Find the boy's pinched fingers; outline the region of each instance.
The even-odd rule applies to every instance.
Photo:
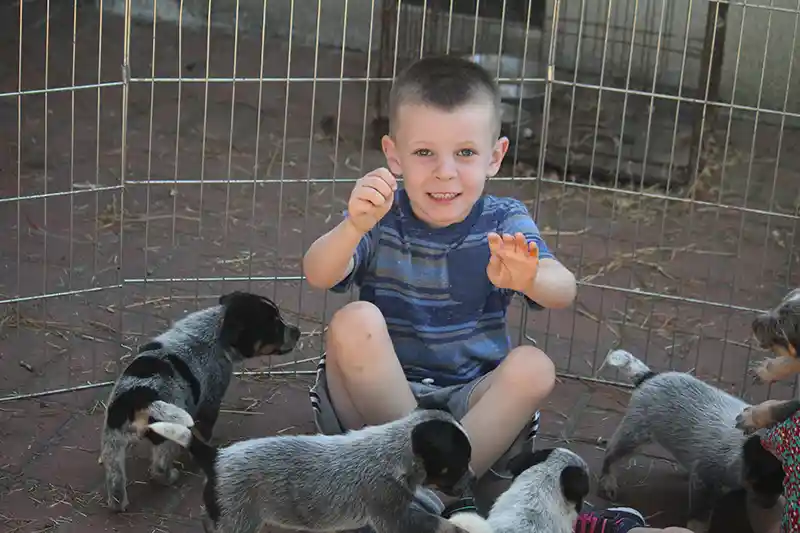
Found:
[[[388,185],[391,191],[393,192],[397,190],[397,181],[394,175],[388,169],[384,167],[380,167],[369,174],[378,178]]]
[[[369,186],[362,186],[355,192],[355,198],[367,202],[376,207],[381,207],[386,203],[387,199],[381,192],[374,188]]]
[[[380,177],[373,175],[367,175],[362,179],[360,184],[361,188],[370,189],[374,190],[384,198],[390,198],[393,194],[393,188]]]

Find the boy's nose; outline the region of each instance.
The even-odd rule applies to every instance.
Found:
[[[450,160],[441,160],[436,172],[436,177],[441,180],[449,180],[455,178],[457,174],[456,166],[454,161]]]

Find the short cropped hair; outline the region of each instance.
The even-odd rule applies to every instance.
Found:
[[[397,124],[399,108],[403,105],[423,105],[430,106],[449,112],[476,100],[485,99],[495,108],[496,136],[500,134],[500,94],[494,78],[482,67],[473,61],[452,55],[438,55],[425,57],[413,63],[396,77],[392,86],[389,99],[390,113],[390,128],[393,132]]]

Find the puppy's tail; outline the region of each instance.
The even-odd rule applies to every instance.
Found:
[[[148,429],[166,439],[172,441],[189,450],[194,459],[209,477],[213,475],[213,469],[217,455],[217,448],[207,443],[195,433],[193,429],[182,424],[170,422],[155,422],[148,425]]]
[[[622,371],[633,383],[636,389],[643,383],[652,377],[656,375],[645,363],[627,351],[619,349],[609,352],[602,366],[608,365]]]
[[[475,512],[460,512],[453,515],[448,519],[452,524],[469,533],[493,533],[493,530],[488,521]]]
[[[151,403],[147,409],[149,416],[158,421],[169,422],[179,424],[189,428],[194,427],[194,420],[188,412],[181,408],[173,404],[159,400]]]

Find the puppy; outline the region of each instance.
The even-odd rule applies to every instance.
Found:
[[[635,386],[626,413],[607,446],[602,466],[599,487],[600,495],[612,501],[617,497],[617,482],[611,466],[632,454],[640,447],[653,441],[665,448],[690,475],[690,522],[694,529],[706,522],[713,504],[725,488],[737,488],[741,486],[743,445],[746,437],[734,426],[737,417],[749,404],[686,373],[672,371],[657,374],[626,350],[614,350],[608,354],[604,363],[619,369],[633,381]]]
[[[768,509],[763,509],[752,501],[746,489],[740,488],[729,492],[719,500],[712,513],[707,533],[778,533],[780,524],[783,505],[779,503]]]
[[[771,453],[762,447],[759,435],[753,435],[747,438],[743,447],[743,458],[742,487],[728,492],[718,500],[711,515],[707,533],[762,533],[776,531],[780,523],[785,500],[782,496],[784,473],[780,461]]]
[[[513,477],[510,487],[499,496],[492,507],[486,521],[492,533],[528,533],[532,532],[571,533],[586,496],[589,492],[589,469],[585,461],[575,453],[565,448],[550,448],[533,451],[527,450],[509,460],[508,468]],[[470,533],[478,533],[486,530],[473,519],[463,522]],[[450,519],[459,521],[457,514]]]
[[[757,316],[752,323],[753,336],[762,348],[770,350],[775,354],[776,358],[768,358],[756,364],[753,370],[758,379],[765,383],[769,383],[785,379],[800,373],[800,358],[798,358],[798,343],[800,343],[800,289],[794,289],[788,293],[776,307]]]
[[[224,448],[213,447],[204,442],[196,430],[174,422],[156,422],[149,425],[151,431],[188,449],[204,471],[207,479],[203,495],[206,512],[204,523],[207,533],[256,533],[265,525],[286,529],[319,532],[350,530],[370,526],[381,533],[459,533],[464,531],[447,520],[410,504],[417,488],[422,485],[433,486],[446,494],[458,496],[471,487],[476,479],[470,467],[471,445],[465,430],[448,412],[432,410],[416,410],[403,419],[338,435],[308,435],[268,437],[243,441]]]
[[[283,322],[277,307],[269,299],[250,293],[234,292],[221,297],[218,305],[192,313],[174,323],[172,327],[139,348],[138,354],[123,371],[110,394],[105,415],[99,462],[104,466],[108,506],[115,511],[124,511],[128,505],[125,462],[127,449],[131,443],[144,436],[148,423],[155,420],[168,421],[194,427],[206,440],[211,438],[221,403],[230,381],[234,362],[267,354],[285,354],[293,350],[300,336],[300,330]],[[180,476],[173,463],[181,448],[150,433],[147,437],[153,444],[150,474],[153,479],[168,486]]]
[[[742,486],[747,492],[748,501],[763,509],[774,508],[783,494],[785,473],[781,461],[769,451],[763,447],[761,440],[761,433],[748,436],[742,448]]]

